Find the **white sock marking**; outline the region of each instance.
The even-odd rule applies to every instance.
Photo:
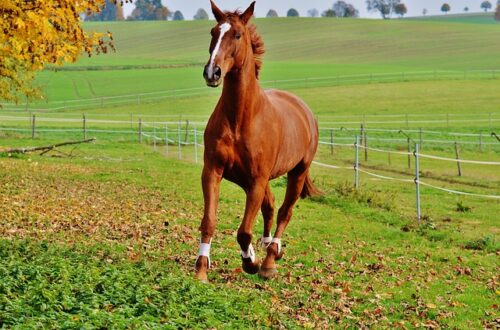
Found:
[[[252,262],[255,262],[255,253],[252,244],[250,244],[247,251],[241,251],[241,254],[243,258],[250,258]]]
[[[208,259],[208,268],[212,267],[211,266],[210,252],[211,242],[212,241],[211,238],[209,243],[201,243],[200,241],[200,246],[197,260],[200,256],[206,256]]]
[[[210,59],[210,63],[208,69],[208,77],[213,77],[214,64],[215,58],[216,57],[220,47],[223,37],[227,31],[231,30],[231,25],[227,22],[220,25],[220,32],[218,40],[215,46]]]

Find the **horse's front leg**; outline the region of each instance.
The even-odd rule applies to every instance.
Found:
[[[218,205],[219,193],[219,188],[222,177],[223,169],[215,169],[204,166],[202,174],[202,186],[204,198],[204,215],[199,228],[201,235],[201,240],[199,252],[196,262],[196,277],[203,282],[208,282],[207,271],[210,266],[210,253],[211,241],[215,231],[216,223],[216,214]]]
[[[242,263],[242,267],[244,271],[250,274],[254,274],[259,271],[260,261],[255,254],[254,248],[251,243],[254,221],[264,199],[267,182],[262,180],[257,182],[251,187],[247,191],[246,205],[243,220],[238,230],[237,240],[241,248]]]

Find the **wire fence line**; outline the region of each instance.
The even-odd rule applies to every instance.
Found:
[[[480,70],[446,71],[441,70],[439,71],[427,71],[405,72],[360,74],[350,75],[341,75],[321,77],[312,77],[278,80],[260,81],[261,85],[265,88],[272,88],[295,89],[336,86],[356,84],[379,83],[384,83],[408,81],[449,80],[492,79],[496,79],[500,78],[500,70]],[[164,100],[197,96],[203,96],[218,95],[217,91],[208,88],[204,87],[173,89],[149,92],[131,94],[104,96],[98,97],[53,101],[46,103],[40,103],[26,104],[23,106],[8,103],[3,105],[5,109],[16,110],[23,110],[56,111],[70,109],[82,109],[111,106],[122,104],[135,104],[152,103]]]
[[[442,162],[452,162],[458,164],[472,164],[480,166],[500,166],[500,161],[486,161],[458,158],[458,152],[456,158],[437,156],[427,152],[423,153],[419,151],[419,144],[415,143],[410,150],[406,151],[369,147],[360,142],[360,136],[356,135],[354,143],[341,143],[328,141],[324,139],[319,140],[320,145],[327,148],[355,148],[353,166],[343,166],[328,164],[323,161],[315,160],[313,165],[335,170],[347,170],[354,171],[355,176],[354,180],[356,188],[359,188],[360,173],[381,180],[415,184],[417,199],[417,219],[421,220],[420,203],[420,186],[449,193],[479,198],[500,199],[500,195],[464,191],[437,186],[419,178],[421,159],[427,159]],[[91,129],[85,128],[84,134],[96,133],[107,134],[123,134],[128,137],[133,136],[140,143],[146,143],[152,146],[153,150],[163,153],[168,156],[174,155],[180,160],[190,160],[199,163],[204,145],[203,140],[204,127],[171,121],[172,122],[142,122],[138,129]],[[408,158],[408,168],[410,168],[410,157],[415,162],[415,176],[411,178],[390,176],[385,174],[377,173],[360,162],[360,155],[362,151],[377,153],[394,154]],[[36,132],[41,133],[63,132],[74,134],[82,134],[82,128],[38,128]],[[12,128],[0,126],[0,131],[35,133],[31,128]],[[388,171],[393,168],[390,164]],[[386,130],[379,130],[386,133]],[[384,171],[384,168],[377,171]],[[396,133],[392,131],[388,133]],[[500,145],[500,141],[496,143]]]
[[[420,186],[424,186],[433,189],[453,194],[469,196],[481,198],[500,200],[500,195],[475,193],[446,188],[434,185],[420,179],[420,174],[421,170],[419,158],[427,158],[442,161],[450,161],[459,163],[463,162],[480,165],[500,166],[500,162],[481,161],[456,159],[441,157],[420,153],[418,142],[415,146],[414,150],[409,152],[398,152],[398,154],[414,157],[415,165],[415,176],[412,178],[398,178],[371,172],[361,167],[363,166],[359,161],[359,151],[364,148],[360,143],[359,136],[357,136],[353,145],[347,145],[343,144],[342,146],[354,147],[355,151],[353,168],[344,166],[337,166],[314,161],[313,164],[330,169],[343,169],[354,170],[354,185],[357,190],[359,187],[359,173],[363,173],[372,177],[383,180],[400,182],[405,183],[414,183],[416,190],[416,213],[419,224],[422,218],[421,209],[421,193]],[[392,151],[372,148],[372,151],[387,153],[392,153]]]

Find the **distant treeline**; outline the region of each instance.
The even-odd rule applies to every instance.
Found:
[[[105,5],[102,7],[100,12],[92,15],[85,16],[85,21],[103,21],[128,20],[184,20],[184,15],[180,10],[172,11],[162,4],[161,0],[136,0],[134,3],[135,7],[130,15],[125,18],[123,11],[123,1],[111,0],[106,0]],[[366,0],[367,10],[370,12],[376,12],[380,14],[383,19],[389,19],[395,15],[402,17],[407,13],[407,6],[400,0]],[[359,10],[352,5],[342,0],[338,0],[331,7],[321,13],[321,17],[359,17]],[[209,15],[204,9],[200,8],[192,18],[196,20],[200,20],[209,19]],[[492,3],[486,0],[482,1],[479,8],[486,12],[493,8]],[[290,8],[285,15],[288,17],[298,17],[302,15],[295,8]],[[313,8],[307,11],[306,16],[311,17],[320,17],[319,9]],[[447,3],[438,4],[442,12],[446,14],[451,11],[451,6]],[[500,0],[497,0],[496,9],[494,15],[495,20],[500,20]],[[274,9],[270,9],[265,17],[279,17],[278,13]],[[427,15],[428,11],[425,7],[422,11],[423,16]],[[467,13],[470,7],[466,7],[462,10]]]

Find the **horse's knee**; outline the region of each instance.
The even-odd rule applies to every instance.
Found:
[[[237,240],[242,250],[246,250],[250,244],[252,239],[252,234],[247,232],[239,231],[237,235]]]
[[[207,218],[203,218],[200,227],[199,225],[199,230],[202,235],[203,236],[207,236],[211,237],[214,235],[215,231],[215,221],[212,220]]]

